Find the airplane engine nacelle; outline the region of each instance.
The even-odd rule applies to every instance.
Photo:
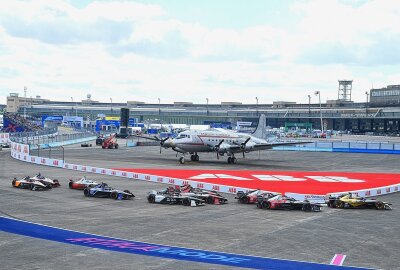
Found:
[[[255,143],[248,142],[243,148],[244,151],[247,152],[252,151],[254,149]]]
[[[224,144],[224,143],[220,145],[218,151],[220,153],[227,153],[230,149],[230,145],[228,144]]]

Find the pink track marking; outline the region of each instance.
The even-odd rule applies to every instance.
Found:
[[[332,265],[342,266],[343,263],[346,257],[346,255],[340,254],[335,254],[335,255],[332,259],[330,263]]]

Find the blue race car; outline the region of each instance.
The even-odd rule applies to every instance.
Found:
[[[121,191],[113,188],[109,186],[105,183],[100,184],[90,188],[89,187],[84,189],[84,195],[88,197],[109,198],[116,199],[114,200],[121,199],[130,199],[136,196],[128,190]]]

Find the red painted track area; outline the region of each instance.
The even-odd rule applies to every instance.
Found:
[[[209,170],[184,170],[150,169],[113,168],[124,171],[147,174],[193,181],[220,185],[224,185],[250,189],[258,189],[283,193],[289,192],[294,193],[322,195],[330,193],[337,193],[351,191],[368,190],[400,184],[400,174],[366,173],[330,172],[320,172],[266,171],[257,171]],[[398,191],[397,185],[394,190]]]

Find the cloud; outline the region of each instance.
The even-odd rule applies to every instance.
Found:
[[[78,8],[60,0],[37,0],[31,1],[0,1],[0,93],[3,97],[10,92],[21,91],[26,84],[32,96],[38,94],[49,99],[68,100],[72,96],[78,100],[90,92],[95,99],[108,101],[111,95],[114,101],[139,100],[154,102],[159,98],[164,102],[180,100],[204,102],[206,96],[213,102],[228,100],[254,103],[256,95],[262,103],[283,100],[308,102],[306,95],[320,89],[323,100],[337,98],[337,79],[354,79],[353,98],[363,100],[365,90],[369,89],[372,81],[377,88],[390,84],[397,84],[400,56],[399,42],[400,38],[400,5],[398,1],[336,1],[332,0],[291,2],[286,11],[280,9],[288,24],[270,23],[267,17],[257,25],[244,28],[238,27],[213,28],[188,19],[184,22],[168,13],[162,6],[137,3],[132,1],[95,1],[83,7]]]

